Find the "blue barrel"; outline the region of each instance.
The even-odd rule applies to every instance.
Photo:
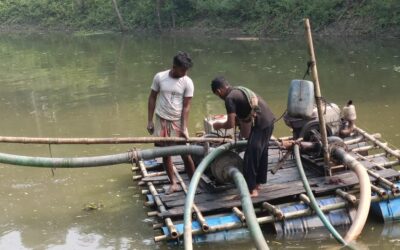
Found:
[[[379,202],[375,202],[371,203],[371,208],[373,212],[384,220],[384,222],[400,220],[400,198],[393,198],[395,199],[384,200]],[[390,190],[386,189],[387,193],[390,194],[393,192]],[[400,183],[396,183],[396,186],[400,187]]]
[[[325,227],[320,219],[316,214],[311,216],[307,216],[294,219],[290,219],[274,223],[275,229],[278,237],[287,236],[291,236],[296,235],[296,237],[303,236],[310,233],[312,230],[325,228]],[[343,208],[325,213],[331,224],[337,229],[346,229],[352,222],[352,217],[354,217],[355,211],[354,209],[348,210],[347,208]],[[297,204],[285,204],[278,206],[284,214],[290,212],[298,211],[307,209],[309,206],[303,203],[299,203]],[[331,197],[327,198],[317,199],[319,205],[321,206],[338,203],[339,202],[344,202],[343,198],[337,197]]]
[[[250,231],[246,228],[237,228],[239,229],[225,230],[206,234],[196,235],[193,236],[193,243],[219,242],[230,241],[236,240],[247,239],[250,237]],[[234,214],[226,214],[224,215],[217,215],[213,216],[205,217],[207,224],[211,227],[219,226],[234,223],[241,223],[240,219]],[[175,224],[175,228],[181,236],[184,232],[184,224]],[[195,219],[192,223],[192,230],[200,229],[202,227]],[[162,228],[162,232],[165,236],[169,234],[168,228],[164,226]]]
[[[289,116],[295,118],[300,118],[311,119],[312,117],[315,100],[314,102],[314,87],[312,81],[302,80],[292,80],[290,85],[288,99],[287,108]]]

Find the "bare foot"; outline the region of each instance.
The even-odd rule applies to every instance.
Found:
[[[179,191],[179,185],[175,183],[173,184],[171,184],[169,189],[166,193],[167,195],[170,194],[175,193],[173,192]]]
[[[258,193],[257,189],[253,189],[250,194],[250,196],[251,198],[258,197],[259,193]]]

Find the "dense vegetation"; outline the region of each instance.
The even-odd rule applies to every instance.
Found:
[[[232,31],[258,35],[299,33],[301,29],[301,21],[303,17],[310,17],[314,28],[321,33],[369,34],[384,33],[398,35],[400,23],[400,0],[262,0],[0,0],[0,21],[3,27],[7,26],[12,27],[28,25],[49,29],[94,30],[161,30],[182,29],[187,30],[194,29],[209,32]]]

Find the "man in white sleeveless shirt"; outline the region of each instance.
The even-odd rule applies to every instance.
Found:
[[[173,59],[173,65],[171,69],[157,73],[154,78],[152,83],[151,90],[148,100],[148,122],[147,129],[150,134],[161,137],[182,137],[189,138],[187,128],[190,105],[194,90],[193,81],[186,75],[188,70],[193,66],[192,61],[188,54],[184,52],[179,52]],[[171,183],[170,188],[167,193],[171,193],[179,189],[173,169],[172,161],[170,156],[163,158],[163,163]],[[190,155],[181,155],[187,174],[191,178],[195,170],[194,164]],[[166,146],[172,144],[157,144],[155,146]],[[153,122],[154,111],[155,113],[155,121]]]

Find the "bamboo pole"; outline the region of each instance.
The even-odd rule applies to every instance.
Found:
[[[186,139],[182,137],[124,137],[102,138],[54,138],[32,137],[22,137],[0,136],[0,143],[11,143],[34,144],[122,144],[145,143],[168,143],[172,142],[191,143],[202,143],[206,142],[215,143],[223,143],[232,142],[233,140],[229,138],[214,138],[192,137]]]
[[[310,199],[306,194],[302,193],[301,195],[300,193],[299,199],[308,205],[309,205],[311,204],[311,200]]]
[[[158,213],[157,211],[149,211],[148,213],[147,211],[147,216],[150,217],[155,217],[159,214]]]
[[[283,212],[275,206],[267,202],[263,202],[262,205],[262,207],[266,209],[268,212],[272,213],[272,215],[279,219],[282,219],[284,216]]]
[[[381,170],[385,169],[385,167],[383,167],[380,165],[374,162],[373,159],[369,159],[360,154],[356,152],[355,153],[358,158],[371,163],[376,167],[380,169]]]
[[[392,192],[395,193],[400,193],[399,187],[397,185],[390,181],[385,178],[382,177],[378,174],[368,169],[367,168],[367,173],[371,176],[377,179],[380,184],[383,184],[391,188]]]
[[[384,143],[376,139],[365,131],[355,126],[354,127],[354,128],[357,132],[361,134],[365,137],[384,150],[389,154],[395,157],[400,160],[400,154],[398,150],[394,150],[388,147],[387,144],[388,143]]]
[[[280,219],[272,215],[262,217],[258,217],[257,220],[259,224],[266,224],[284,220],[293,219],[301,217],[309,216],[314,214],[313,210],[308,207],[308,208],[291,212],[284,213],[284,218]],[[220,231],[229,230],[246,227],[246,224],[241,222],[233,222],[215,226],[211,226],[208,233],[212,233]],[[326,212],[341,209],[351,206],[346,200],[342,202],[338,202],[333,204],[329,204],[321,206],[321,211]],[[371,202],[378,202],[382,201],[396,198],[400,197],[400,194],[392,194],[382,197],[378,196],[380,195],[371,196]],[[172,239],[167,235],[162,235],[154,237],[155,243],[163,240],[167,240]],[[200,235],[205,233],[200,229],[191,230],[193,235]],[[359,201],[357,199],[357,204]]]
[[[314,92],[316,104],[317,106],[320,131],[322,139],[324,158],[325,167],[326,173],[330,172],[329,170],[328,172],[330,156],[329,154],[326,125],[322,108],[322,99],[319,81],[318,75],[316,58],[315,56],[313,42],[310,25],[309,19],[305,17],[304,21],[306,32],[308,46],[310,57],[311,63],[312,63],[311,67],[311,71],[314,84]]]
[[[378,187],[372,184],[371,185],[371,189],[372,191],[377,193],[378,195],[382,197],[386,195],[387,195],[387,193],[385,189]]]
[[[235,212],[235,214],[244,224],[245,220],[245,216],[243,212],[238,208],[237,207],[233,207],[232,210],[234,214]]]
[[[392,166],[398,165],[400,164],[400,160],[389,161],[381,163],[374,162],[372,158],[384,156],[387,154],[385,153],[379,154],[367,156],[364,156],[360,154],[357,152],[351,151],[356,154],[356,156],[362,159],[371,163],[378,168],[383,170],[389,167],[394,167]]]
[[[366,137],[362,136],[363,135],[357,137],[352,139],[346,140],[344,142],[346,145],[358,143],[366,139],[364,138]],[[381,134],[377,133],[374,134],[370,136],[372,136],[377,139],[380,139],[381,138]]]
[[[336,189],[336,194],[340,196],[354,205],[355,203],[356,205],[357,199],[354,195],[353,195],[346,192],[340,189]],[[373,189],[371,186],[371,190]]]
[[[148,182],[147,184],[149,188],[149,190],[152,195],[154,199],[154,202],[157,206],[160,212],[164,212],[167,210],[166,209],[159,196],[157,190],[151,182]],[[166,218],[164,219],[166,226],[167,226],[170,233],[171,238],[175,239],[175,238],[179,237],[179,235],[171,219],[170,218]],[[148,174],[143,162],[144,161],[139,161],[137,164],[141,170],[142,171],[142,175],[145,176]]]
[[[150,191],[153,196],[159,210],[162,213],[167,211],[158,194],[154,186],[151,182],[149,182],[147,183]],[[164,219],[165,223],[168,228],[170,235],[172,239],[175,239],[179,237],[179,235],[171,219],[171,218],[168,217]]]
[[[204,217],[201,212],[195,204],[193,204],[193,209],[196,215],[196,218],[200,224],[203,231],[206,232],[209,230],[209,227]],[[180,184],[186,196],[187,192],[187,188],[186,185],[183,180],[174,164],[173,167],[173,169],[174,173]]]
[[[349,150],[352,152],[358,152],[367,151],[373,149],[377,149],[380,147],[376,145],[367,145],[369,146],[358,147],[360,148],[356,148]]]

